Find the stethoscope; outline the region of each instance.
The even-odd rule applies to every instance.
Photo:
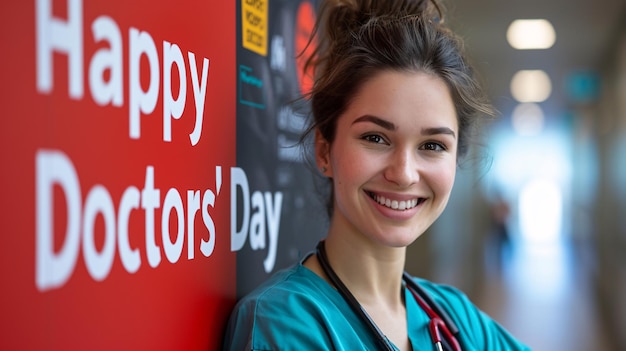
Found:
[[[461,351],[461,348],[456,337],[459,333],[459,330],[449,316],[424,289],[415,282],[408,273],[403,272],[403,280],[414,298],[430,319],[429,324],[429,333],[437,351],[451,350],[452,351]],[[316,255],[324,272],[350,306],[368,326],[377,339],[381,347],[385,350],[394,351],[395,349],[386,337],[373,321],[364,309],[337,275],[331,267],[327,257],[324,241],[320,241],[317,246],[317,250]]]

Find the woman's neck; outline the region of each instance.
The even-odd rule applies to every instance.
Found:
[[[402,303],[401,293],[401,283],[405,262],[406,248],[387,247],[368,239],[363,234],[333,231],[332,226],[325,241],[326,250],[331,267],[360,303],[364,304],[383,303],[387,304],[391,307]]]
[[[325,271],[322,267],[322,263],[326,261],[332,271],[326,270],[330,276],[334,272],[341,281],[337,283],[346,287],[365,311],[382,333],[401,350],[411,350],[411,344],[408,335],[406,312],[401,283],[405,256],[405,248],[391,248],[379,245],[364,244],[357,240],[346,240],[346,235],[332,235],[330,232],[318,255],[312,255],[303,264],[324,279],[330,284],[334,285],[333,280],[327,276]]]

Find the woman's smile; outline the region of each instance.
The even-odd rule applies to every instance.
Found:
[[[368,193],[377,203],[383,206],[396,210],[402,211],[410,209],[415,207],[420,204],[425,200],[422,198],[415,198],[407,200],[397,200],[380,195],[377,195],[373,193]]]
[[[379,193],[369,191],[365,191],[375,211],[389,220],[398,221],[405,221],[410,219],[418,213],[422,205],[426,200],[427,198],[410,195],[395,195],[387,193],[383,195]]]
[[[386,207],[394,210],[403,211],[411,209],[417,206],[425,201],[425,198],[420,197],[408,196],[409,199],[405,199],[407,196],[397,197],[392,196],[394,195],[384,195],[369,191],[365,192],[375,201],[379,204]]]

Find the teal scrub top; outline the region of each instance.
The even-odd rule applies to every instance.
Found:
[[[367,325],[351,308],[338,291],[300,262],[290,268],[277,272],[264,283],[237,303],[229,321],[224,339],[224,350],[378,350],[377,337],[368,329]],[[459,339],[462,349],[467,351],[506,350],[531,350],[516,340],[498,324],[472,304],[465,294],[452,287],[433,283],[422,279],[414,278],[450,316],[460,330]],[[405,287],[408,333],[413,350],[435,350],[428,330],[429,318]]]

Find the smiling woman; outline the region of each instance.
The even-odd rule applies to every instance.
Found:
[[[225,338],[224,348],[228,350],[429,350],[527,350],[524,346],[478,309],[458,290],[404,274],[406,250],[439,216],[446,207],[455,178],[458,159],[467,153],[473,128],[491,110],[463,55],[460,41],[443,23],[443,14],[437,2],[424,0],[322,0],[316,31],[320,44],[306,67],[315,67],[315,81],[310,96],[313,119],[306,135],[314,135],[315,164],[332,189],[329,208],[330,224],[325,239],[319,243],[317,251],[304,257],[300,263],[278,273],[239,302],[233,312]]]
[[[341,233],[338,239],[358,246],[362,242],[366,245],[378,244],[391,247],[403,247],[409,245],[430,226],[443,210],[448,200],[454,181],[456,166],[458,125],[454,105],[446,85],[440,78],[423,72],[409,73],[394,71],[382,71],[363,85],[346,110],[337,121],[336,132],[339,137],[331,144],[317,132],[316,137],[316,159],[320,168],[325,168],[323,175],[333,180],[335,210],[326,242],[328,246],[335,240],[334,233]],[[414,201],[417,206],[406,206]]]

